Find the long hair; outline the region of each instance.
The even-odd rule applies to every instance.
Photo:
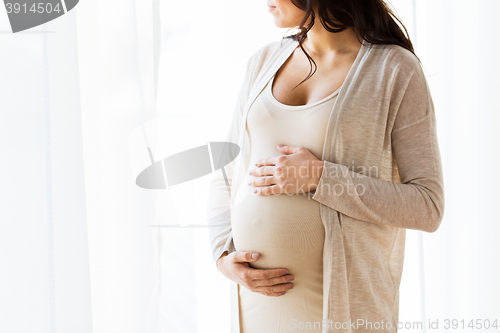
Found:
[[[307,80],[316,72],[317,67],[315,62],[307,53],[304,49],[302,44],[309,30],[313,27],[316,16],[312,8],[312,1],[316,4],[320,22],[327,31],[334,33],[341,32],[348,28],[352,28],[362,36],[364,40],[374,44],[395,44],[403,47],[411,51],[420,62],[420,60],[416,55],[406,27],[387,5],[385,0],[291,0],[292,4],[305,12],[305,16],[298,28],[300,31],[296,34],[283,37],[283,39],[290,38],[298,41],[300,47],[308,59],[311,66],[311,70],[308,76],[293,89]],[[310,16],[311,20],[307,26],[303,26],[308,20]],[[314,63],[315,70],[312,72],[312,66],[311,62]],[[403,31],[396,21],[400,23],[405,33]]]

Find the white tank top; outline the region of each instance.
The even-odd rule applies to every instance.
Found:
[[[321,100],[308,105],[292,106],[283,104],[276,100],[272,94],[274,75],[254,102],[249,111],[246,128],[250,141],[250,165],[245,165],[245,179],[240,184],[236,192],[232,214],[232,233],[235,249],[242,251],[257,251],[261,255],[259,260],[249,265],[253,268],[263,269],[274,268],[285,268],[295,277],[294,288],[279,297],[265,296],[238,285],[240,301],[240,328],[242,333],[283,332],[321,332],[321,324],[323,313],[323,263],[324,228],[320,215],[320,203],[310,198],[313,194],[286,194],[259,196],[253,193],[254,187],[248,185],[249,181],[255,177],[248,175],[249,169],[254,169],[256,160],[267,157],[284,155],[275,147],[279,144],[305,147],[321,161],[328,121],[340,88],[330,95]]]

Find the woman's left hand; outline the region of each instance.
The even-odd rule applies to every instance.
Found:
[[[307,148],[294,146],[278,145],[277,149],[286,155],[277,156],[261,159],[256,162],[256,168],[250,171],[250,175],[257,177],[248,184],[258,188],[253,192],[259,195],[265,195],[285,193],[286,194],[304,194],[317,188],[323,170],[324,162],[318,159]]]

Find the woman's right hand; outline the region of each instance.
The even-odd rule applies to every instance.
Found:
[[[229,279],[254,292],[260,293],[266,296],[280,296],[293,287],[293,284],[287,279],[295,279],[285,268],[267,269],[256,269],[249,267],[249,262],[255,262],[260,256],[258,252],[235,251],[229,254],[223,254],[217,261],[216,265],[220,272]],[[252,258],[252,254],[256,254],[255,258]]]

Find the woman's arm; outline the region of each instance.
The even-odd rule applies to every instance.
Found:
[[[437,138],[434,107],[423,71],[420,67],[412,75],[396,116],[392,133],[392,147],[400,177],[401,183],[378,179],[348,170],[346,166],[326,161],[313,199],[343,214],[362,221],[385,224],[397,227],[433,232],[437,230],[443,217],[444,209],[444,191],[441,161]]]

